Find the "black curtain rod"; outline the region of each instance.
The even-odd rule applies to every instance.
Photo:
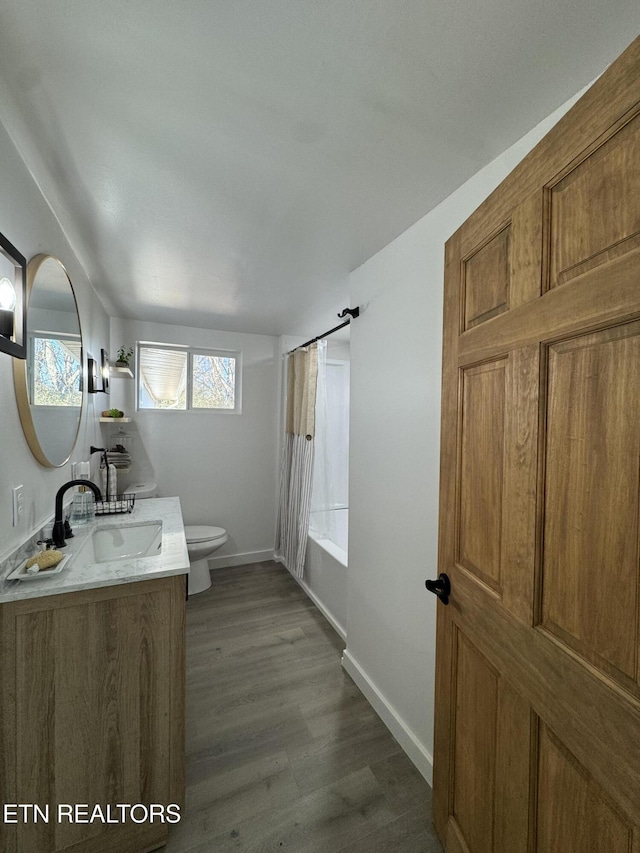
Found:
[[[295,352],[298,349],[306,347],[332,334],[350,324],[352,318],[354,319],[358,317],[360,312],[358,307],[354,308],[346,308],[336,316],[343,318],[348,314],[351,318],[331,329],[313,338],[301,345],[291,350],[288,354]]]

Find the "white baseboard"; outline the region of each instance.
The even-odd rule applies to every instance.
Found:
[[[391,704],[370,679],[366,673],[349,652],[346,648],[341,659],[343,667],[396,739],[409,758],[431,787],[433,783],[433,756],[424,746]]]
[[[209,566],[211,570],[222,568],[246,565],[259,562],[270,561],[274,559],[274,550],[264,550],[262,551],[247,552],[238,554],[209,558]]]
[[[338,621],[311,589],[304,580],[294,576],[294,578],[312,601],[316,607],[322,614],[345,643],[347,639],[346,630]]]

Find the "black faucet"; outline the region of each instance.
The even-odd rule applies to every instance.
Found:
[[[56,494],[55,503],[55,515],[52,536],[54,546],[58,548],[65,547],[66,543],[65,538],[65,526],[63,520],[63,497],[67,490],[74,486],[84,486],[92,490],[95,496],[96,500],[102,500],[102,495],[100,490],[93,482],[83,479],[74,479],[62,485]]]

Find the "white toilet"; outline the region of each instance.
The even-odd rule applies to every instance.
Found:
[[[203,592],[211,586],[211,580],[208,559],[217,549],[227,542],[228,538],[226,530],[220,527],[199,525],[197,526],[185,526],[185,533],[190,563],[190,570],[188,582],[188,593],[191,595]]]
[[[196,525],[197,526],[185,526],[185,534],[190,563],[190,570],[188,578],[188,592],[190,596],[204,591],[211,586],[211,580],[208,562],[208,557],[229,540],[226,530],[220,527]],[[136,500],[157,497],[157,484],[153,482],[132,483],[126,490],[126,494],[135,493]]]

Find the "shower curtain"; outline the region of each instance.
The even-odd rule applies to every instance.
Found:
[[[298,349],[288,356],[287,367],[286,433],[281,466],[280,490],[275,553],[293,575],[299,578],[303,576],[310,512],[314,448],[315,418],[318,365],[318,344],[313,344],[306,348]]]
[[[327,390],[327,340],[321,340],[318,345],[318,360],[314,451],[311,503],[312,523],[317,533],[323,538],[327,538],[335,542],[335,513],[331,511],[333,507],[334,477],[334,460],[330,451],[328,399]]]

